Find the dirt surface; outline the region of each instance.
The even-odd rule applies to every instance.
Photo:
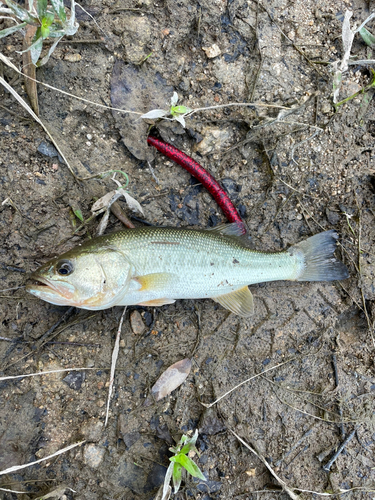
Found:
[[[343,498],[371,499],[375,476],[374,405],[375,383],[373,324],[375,309],[374,225],[375,115],[373,101],[365,108],[370,91],[333,110],[331,63],[342,58],[341,28],[345,9],[352,8],[358,26],[375,9],[374,1],[230,1],[126,1],[115,4],[93,0],[82,4],[97,20],[80,13],[80,28],[74,39],[60,43],[46,67],[37,70],[38,80],[100,104],[127,106],[141,112],[169,106],[172,91],[178,91],[181,104],[193,108],[240,102],[255,102],[295,108],[276,119],[280,111],[271,107],[232,107],[197,113],[187,120],[187,130],[172,122],[158,126],[160,134],[203,164],[224,185],[247,223],[255,248],[275,252],[324,229],[336,229],[340,235],[338,255],[348,266],[351,278],[340,283],[269,283],[252,287],[256,314],[247,320],[236,317],[210,300],[182,301],[155,309],[128,307],[124,324],[108,424],[104,427],[111,355],[122,309],[116,308],[94,313],[50,305],[31,296],[23,290],[29,274],[44,262],[95,234],[97,219],[82,227],[71,211],[79,209],[87,220],[94,200],[116,187],[109,178],[77,182],[51,146],[47,136],[5,90],[0,88],[0,201],[0,229],[1,233],[0,376],[9,376],[57,369],[85,367],[90,369],[0,382],[0,470],[38,460],[82,439],[86,443],[65,454],[11,474],[0,475],[0,487],[27,492],[23,495],[0,491],[0,499],[35,499],[56,489],[55,499],[152,499],[165,476],[172,438],[199,429],[197,462],[208,481],[186,480],[176,498],[284,500],[289,497],[262,462],[236,439],[231,430],[255,448],[289,488],[335,493],[356,487]],[[146,148],[147,124],[67,96],[39,85],[40,115],[79,177],[119,168],[130,176],[129,193],[141,203],[146,222],[156,225],[209,227],[224,219],[214,200],[179,166]],[[167,367],[183,358],[193,358],[192,371],[184,384],[165,399],[148,407],[143,404],[157,378]],[[350,96],[371,81],[370,68],[355,64],[345,74],[340,99]],[[2,51],[18,64],[21,40],[18,35],[2,39]],[[351,56],[361,59],[374,58],[356,34]],[[328,472],[322,468],[352,430],[354,434]],[[22,80],[4,66],[4,77],[25,98]],[[244,380],[261,373],[207,409],[200,402],[211,403]],[[129,318],[135,308],[140,312],[143,324],[132,329]],[[204,50],[216,44],[222,53],[210,59]],[[123,228],[112,214],[107,232]],[[320,498],[312,493],[303,493],[301,499]],[[63,319],[48,337],[42,336]],[[77,53],[76,63],[67,59]],[[367,27],[375,32],[373,20]]]

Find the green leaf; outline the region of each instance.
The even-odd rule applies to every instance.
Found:
[[[54,20],[54,15],[51,13],[46,12],[46,13],[41,22],[41,34],[44,40],[46,38],[50,35],[50,27],[52,24]]]
[[[22,23],[17,25],[0,31],[0,39],[13,33],[23,28],[23,27],[27,25],[26,21]]]
[[[375,36],[371,33],[364,27],[360,29],[359,32],[362,38],[367,45],[374,49],[375,47]]]
[[[181,115],[176,115],[178,116],[174,116],[174,119],[180,123],[185,129],[186,125],[184,117]]]
[[[31,58],[34,65],[36,65],[39,58],[41,54],[43,45],[43,39],[41,35],[40,36],[30,47]]]
[[[83,215],[80,209],[75,209],[73,208],[74,215],[82,222],[84,221]]]
[[[180,454],[175,457],[171,457],[170,460],[174,459],[176,459],[172,461],[179,463],[194,477],[196,477],[203,480],[207,480],[203,474],[200,470],[198,466],[187,456],[182,454]]]
[[[37,65],[38,67],[42,66],[47,63],[51,55],[55,49],[57,45],[60,41],[62,37],[60,35],[59,37],[53,44],[50,48],[48,52],[42,59],[38,61]],[[50,33],[50,36],[52,36],[52,33]]]
[[[42,25],[41,28],[41,34],[43,39],[47,38],[49,36],[50,32],[50,31],[49,27],[46,27]]]
[[[43,39],[42,35],[41,28],[38,28],[34,36],[32,44],[25,50],[18,52],[21,54],[25,53],[30,51],[31,55],[32,62],[35,66],[41,54],[41,53],[43,45]]]
[[[174,488],[174,493],[176,494],[178,491],[180,487],[182,478],[182,467],[180,464],[176,463],[174,463],[173,466],[173,471],[172,476]]]
[[[191,444],[189,443],[187,444],[181,449],[179,453],[181,454],[185,454],[186,455],[191,449]]]
[[[51,0],[51,3],[53,8],[60,20],[64,23],[66,22],[66,13],[64,4],[63,0]]]
[[[5,1],[8,6],[21,21],[24,21],[30,24],[38,24],[38,19],[30,15],[28,11],[20,6],[15,2],[12,0],[5,0]]]
[[[182,105],[178,105],[180,106],[172,106],[171,109],[171,113],[172,115],[176,113],[177,114],[184,114],[189,112],[193,110],[192,109]]]
[[[37,10],[38,16],[40,20],[45,16],[47,8],[47,0],[37,0]]]
[[[51,12],[46,12],[46,13],[42,20],[42,25],[48,27],[49,27],[53,24],[55,15]]]

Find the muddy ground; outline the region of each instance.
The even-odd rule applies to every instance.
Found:
[[[0,89],[0,201],[1,238],[0,367],[2,377],[56,369],[87,367],[87,371],[70,372],[0,382],[0,470],[35,461],[83,439],[85,444],[60,456],[0,478],[0,486],[26,494],[0,492],[1,499],[34,499],[58,488],[55,499],[152,499],[163,482],[173,437],[199,429],[197,462],[208,481],[186,480],[176,498],[273,500],[290,498],[260,460],[238,441],[231,431],[255,447],[289,488],[334,493],[355,488],[343,498],[371,499],[375,478],[374,396],[375,384],[373,325],[375,310],[374,224],[375,116],[371,90],[333,110],[331,62],[342,58],[341,28],[345,10],[351,8],[357,26],[375,9],[374,1],[224,1],[102,2],[91,0],[82,3],[97,21],[80,12],[80,28],[75,37],[60,44],[47,65],[37,70],[38,80],[98,103],[142,111],[168,107],[173,90],[179,93],[180,103],[193,108],[240,102],[255,102],[295,108],[275,121],[279,111],[271,107],[219,109],[197,113],[187,121],[187,131],[172,123],[158,127],[160,134],[197,159],[224,184],[247,224],[256,249],[278,251],[324,229],[336,229],[340,235],[338,255],[350,269],[350,278],[340,283],[270,283],[251,287],[256,307],[252,319],[240,319],[209,300],[181,301],[157,309],[129,307],[125,318],[108,426],[104,426],[111,354],[122,311],[121,307],[95,313],[50,305],[26,293],[23,288],[31,271],[50,258],[95,234],[97,219],[82,227],[71,211],[79,209],[87,220],[94,200],[116,187],[109,178],[77,182],[53,149],[45,133],[4,89]],[[79,177],[119,168],[129,175],[129,193],[142,203],[145,221],[157,225],[210,227],[225,219],[213,199],[182,168],[145,147],[146,124],[39,86],[40,115]],[[169,397],[147,408],[143,405],[151,387],[168,365],[192,356],[193,368],[186,382]],[[367,65],[353,65],[345,74],[340,100],[353,94],[372,80],[371,71]],[[19,64],[20,37],[2,39],[2,52]],[[374,57],[356,34],[351,56],[363,59]],[[22,80],[4,66],[4,77],[26,99]],[[328,473],[322,468],[348,435],[352,437]],[[200,402],[210,403],[241,382],[260,373],[208,410]],[[128,319],[135,308],[140,312],[144,327],[134,332]],[[211,59],[203,49],[217,44],[221,53]],[[123,228],[112,214],[107,232]],[[62,318],[62,322],[43,343],[42,336]],[[301,498],[320,498],[315,493],[303,493]],[[367,26],[374,32],[374,21]]]

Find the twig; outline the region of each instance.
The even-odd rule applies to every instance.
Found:
[[[22,116],[21,117],[19,113],[14,112],[5,106],[4,107],[1,103],[0,105],[0,108],[5,110],[5,111],[11,115],[16,117],[20,120],[25,121],[30,123],[34,122],[30,119]]]
[[[371,335],[373,345],[375,348],[375,340],[373,332],[373,326],[369,317],[362,285],[361,260],[361,232],[362,228],[361,221],[361,209],[360,209],[356,194],[355,193],[355,198],[358,210],[358,262],[359,284],[359,288],[360,288],[363,307],[363,310],[365,314],[369,330]]]
[[[7,57],[0,53],[0,60],[19,74],[45,87],[81,101],[91,104],[95,106],[107,109],[114,111],[117,111],[121,113],[130,114],[141,115],[144,113],[134,111],[119,109],[121,108],[115,108],[88,100],[88,99],[83,98],[62,90],[40,81],[32,78],[22,72],[14,65],[11,62]]]
[[[337,493],[332,493],[320,492],[293,487],[289,487],[273,470],[265,458],[257,451],[236,434],[233,430],[229,428],[230,432],[248,449],[259,458],[286,493],[294,500],[301,500],[301,493],[308,493],[324,497],[329,497],[340,496],[353,491],[374,492],[374,489],[357,487],[352,488],[348,489],[342,489]]]
[[[312,140],[315,136],[323,130],[321,128],[319,131],[318,127],[313,134],[307,138],[294,145],[291,151],[291,157],[292,161],[298,165],[298,163],[294,158],[294,154],[295,150],[305,143]]]
[[[45,339],[56,330],[57,326],[58,327],[67,320],[72,313],[74,309],[74,305],[68,308],[68,309],[59,319],[56,323],[49,328],[37,341],[33,346],[33,350],[37,349],[43,344]]]
[[[279,477],[271,467],[265,458],[257,451],[253,448],[240,437],[231,429],[229,428],[230,432],[248,449],[259,458],[279,484],[282,488],[289,496],[293,500],[297,500],[301,497],[295,493],[284,481]]]
[[[49,455],[40,459],[26,464],[13,466],[0,472],[0,476],[15,472],[19,471],[18,470],[26,468],[42,462],[48,460],[64,453],[72,449],[85,443],[86,441],[84,440],[77,443],[68,446],[58,451],[51,455]]]
[[[148,160],[148,166],[152,176],[155,181],[159,186],[160,184],[159,179],[157,177],[154,172],[154,171],[153,167],[152,167],[150,162]]]
[[[305,439],[312,433],[313,429],[313,427],[311,427],[285,454],[280,459],[275,462],[275,466],[278,467],[279,467],[284,460],[302,443],[304,439]]]
[[[127,308],[127,306],[125,306],[121,317],[116,337],[115,343],[112,354],[112,361],[111,365],[109,385],[107,402],[106,409],[106,415],[104,427],[106,427],[108,422],[109,413],[109,409],[112,393],[114,378],[117,359],[118,357],[121,332],[123,322]]]
[[[248,102],[250,103],[228,103],[220,105],[211,106],[198,108],[194,109],[188,113],[185,114],[184,117],[187,118],[191,117],[194,114],[201,111],[220,109],[228,107],[263,107],[276,109],[291,110],[292,108],[274,104],[270,104],[256,103]]]
[[[339,381],[337,365],[337,361],[336,354],[332,354],[332,361],[334,372],[334,373],[336,388],[337,389],[339,385]],[[341,432],[341,438],[344,439],[345,437],[345,430],[344,425],[342,421],[343,417],[343,413],[342,408],[340,403],[338,403],[338,409],[341,421],[339,425]]]
[[[13,376],[0,377],[0,381],[9,380],[19,379],[23,378],[36,376],[40,376],[52,373],[57,373],[75,371],[93,370],[97,370],[97,368],[90,368],[80,367],[78,368],[74,368],[60,369],[42,372],[38,372],[29,374],[25,374],[21,375]]]
[[[18,494],[27,494],[27,492],[12,490],[4,488],[0,488],[0,491],[8,492]]]
[[[74,39],[70,40],[63,40],[58,43],[60,44],[94,44],[105,43],[105,40],[101,39]]]
[[[36,82],[32,80],[36,78],[36,67],[32,61],[31,52],[30,50],[27,50],[33,42],[34,37],[38,27],[28,24],[25,29],[24,44],[24,49],[22,55],[23,70],[27,76],[24,78],[24,82],[25,88],[29,98],[31,106],[35,113],[39,116],[39,105],[38,100],[37,87]],[[37,12],[37,0],[32,0],[32,8]],[[32,79],[27,78],[29,77]]]
[[[125,227],[130,228],[135,228],[135,227],[125,214],[120,205],[118,202],[115,202],[111,205],[110,209],[113,214],[117,217],[117,219],[121,221]]]
[[[297,358],[292,358],[288,360],[278,364],[263,371],[243,381],[225,393],[212,403],[208,404],[201,402],[200,403],[207,408],[210,408],[219,402],[219,401],[227,396],[234,391],[238,389],[238,388],[254,379],[263,375],[268,372],[280,367],[295,360]]]
[[[347,437],[334,454],[328,462],[323,466],[323,470],[327,471],[325,472],[330,472],[330,470],[332,466],[341,453],[347,445],[353,438],[355,434],[358,427],[356,427]]]
[[[322,78],[326,78],[326,76],[321,73],[316,67],[314,67],[313,63],[299,47],[286,35],[275,20],[271,13],[268,10],[263,4],[260,4],[264,11],[266,12],[272,23],[276,24],[275,25],[281,33],[291,44],[294,48],[308,63]]]

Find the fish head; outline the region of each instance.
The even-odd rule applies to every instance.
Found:
[[[79,247],[49,261],[31,275],[32,283],[28,284],[26,288],[28,292],[41,299],[56,305],[73,306],[86,309],[96,310],[105,309],[116,304],[127,291],[131,275],[132,266],[124,254],[117,250],[109,247],[91,248],[87,246]]]

